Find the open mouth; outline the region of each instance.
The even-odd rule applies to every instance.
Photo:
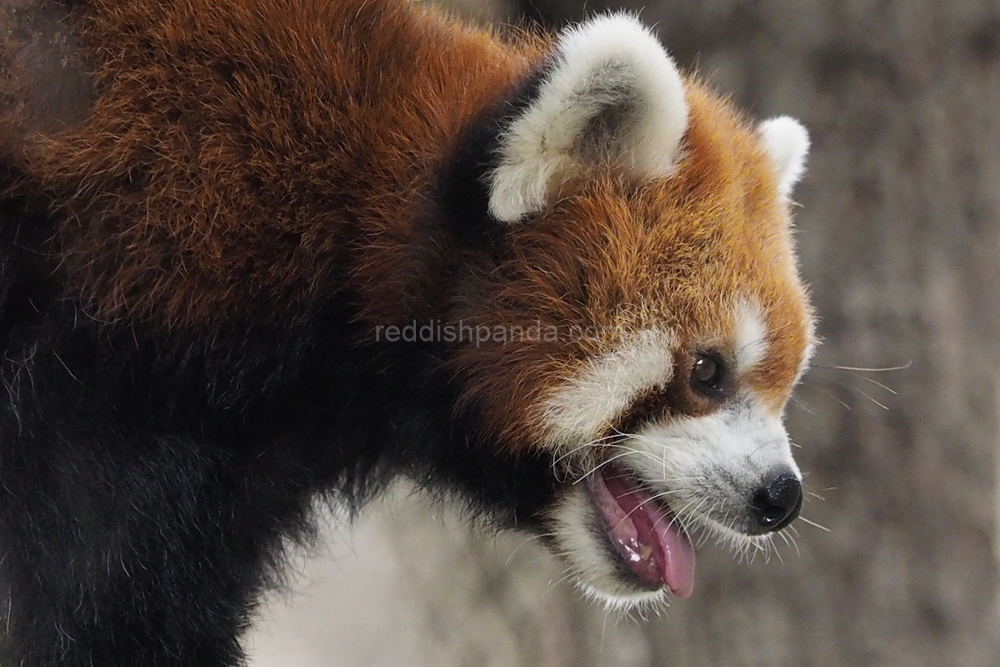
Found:
[[[692,594],[694,585],[695,553],[691,540],[669,508],[657,499],[634,477],[620,468],[608,465],[590,477],[588,491],[594,506],[598,511],[607,536],[626,568],[646,587],[654,590],[666,587],[677,597],[686,598]]]

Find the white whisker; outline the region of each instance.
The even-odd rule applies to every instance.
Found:
[[[828,370],[837,370],[859,372],[885,372],[905,370],[909,368],[914,364],[911,359],[904,364],[890,367],[859,367],[836,365],[823,365],[813,364],[812,368]]]
[[[800,516],[799,519],[803,522],[809,525],[819,529],[825,532],[829,533],[833,532],[830,529],[820,524]]]

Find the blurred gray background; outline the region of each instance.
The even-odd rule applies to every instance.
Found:
[[[809,172],[798,191],[797,233],[804,275],[812,285],[824,344],[789,413],[789,425],[811,494],[802,515],[825,530],[798,521],[796,546],[783,547],[770,562],[738,563],[719,547],[701,550],[695,596],[650,619],[620,619],[580,600],[563,577],[562,566],[529,540],[477,532],[446,507],[432,505],[404,487],[367,511],[353,528],[333,517],[315,554],[294,563],[291,591],[271,596],[246,640],[255,667],[383,666],[678,667],[810,666],[995,667],[1000,664],[1000,601],[998,597],[998,416],[1000,408],[1000,2],[983,0],[821,0],[803,1],[651,0],[641,12],[684,68],[696,69],[758,118],[787,113],[803,120],[814,138]],[[607,7],[602,1],[544,0],[451,0],[455,11],[484,20],[513,21],[526,14],[553,27]],[[871,372],[838,370],[833,366],[888,368],[906,365],[904,370]]]

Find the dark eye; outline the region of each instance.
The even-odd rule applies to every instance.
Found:
[[[710,398],[718,398],[724,392],[726,377],[726,371],[725,364],[721,358],[716,355],[707,352],[696,355],[691,374],[690,387],[697,393]]]

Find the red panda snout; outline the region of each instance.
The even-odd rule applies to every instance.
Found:
[[[701,538],[714,538],[742,554],[769,549],[769,536],[786,527],[798,514],[802,504],[801,475],[791,455],[789,441],[778,419],[765,413],[750,397],[742,397],[738,402],[711,415],[658,420],[630,433],[621,433],[598,444],[590,453],[589,463],[571,479],[575,481],[628,479],[628,485],[618,484],[618,497],[641,497],[639,503],[613,505],[593,492],[593,483],[569,485],[548,517],[556,545],[579,573],[579,584],[585,592],[616,608],[662,600],[669,593],[685,598],[694,588],[694,542]],[[629,537],[634,558],[616,548],[620,523],[641,507],[648,516],[645,526],[638,520]],[[660,563],[643,562],[642,553],[665,552]],[[671,567],[670,557],[686,564],[681,568]],[[656,576],[650,576],[643,566],[654,569]]]

